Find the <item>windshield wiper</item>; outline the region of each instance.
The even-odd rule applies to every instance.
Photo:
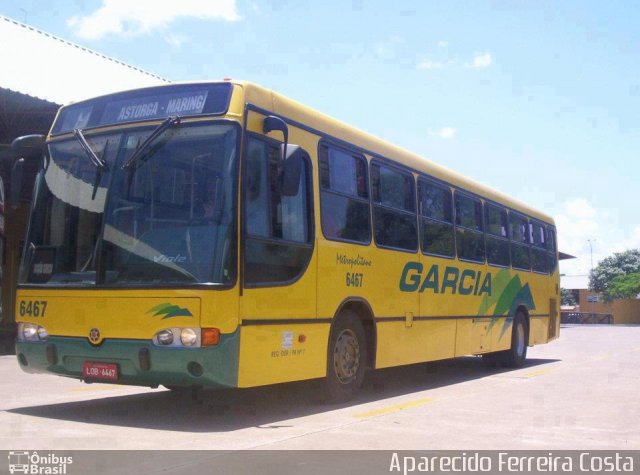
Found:
[[[82,148],[97,168],[101,170],[108,170],[107,162],[103,159],[104,153],[99,157],[91,147],[84,135],[82,129],[77,128],[73,130],[73,134],[77,141],[78,141]]]
[[[158,138],[168,129],[179,124],[181,120],[180,117],[172,116],[166,119],[142,142],[136,149],[126,162],[122,165],[122,169],[126,169],[136,165],[136,163],[152,143]]]

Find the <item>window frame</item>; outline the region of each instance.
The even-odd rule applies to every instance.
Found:
[[[531,238],[531,245],[536,248],[541,250],[548,251],[546,226],[543,222],[534,218],[530,218],[529,221],[530,230]],[[539,246],[535,244],[534,230],[534,226],[539,226],[543,230],[544,234],[544,246]]]
[[[547,248],[548,259],[553,258],[554,266],[549,265],[549,269],[548,274],[551,275],[556,272],[559,263],[557,247],[557,231],[555,225],[545,223],[545,228],[547,235],[546,234],[547,243],[553,243],[550,250],[548,245]]]
[[[317,152],[318,174],[319,213],[319,227],[323,237],[327,240],[337,242],[342,242],[364,246],[368,246],[372,243],[373,237],[373,232],[371,206],[370,164],[366,157],[361,151],[343,146],[325,138],[321,138],[318,143]],[[362,241],[330,236],[326,235],[322,222],[323,211],[322,198],[322,193],[327,193],[336,196],[357,201],[367,205],[368,213],[368,241]],[[367,199],[333,190],[330,188],[325,189],[322,185],[322,179],[320,170],[321,150],[323,147],[327,149],[327,160],[330,147],[337,150],[350,155],[357,160],[361,160],[364,164],[364,178],[366,181]]]
[[[511,245],[509,221],[509,215],[510,209],[506,206],[490,200],[485,200],[483,213],[484,217],[485,235],[485,258],[488,265],[493,267],[502,268],[512,268],[511,257]],[[487,253],[487,239],[495,239],[506,242],[507,246],[509,264],[505,265],[490,262]],[[488,212],[491,207],[499,210],[504,213],[506,228],[505,227],[506,236],[495,234],[489,231],[488,220]]]
[[[483,265],[487,263],[486,252],[486,245],[484,215],[484,200],[479,196],[460,188],[454,188],[453,193],[453,218],[455,233],[457,257],[459,261]],[[461,225],[457,224],[457,214],[456,200],[458,195],[479,202],[481,207],[480,213],[481,219],[480,221],[482,228],[481,230],[474,229]],[[478,260],[460,257],[460,246],[458,246],[458,236],[457,232],[458,228],[471,232],[475,234],[479,234],[482,236],[483,256],[483,260]]]
[[[369,189],[370,209],[372,236],[376,247],[383,249],[387,249],[414,254],[418,253],[420,249],[419,222],[418,221],[417,185],[416,178],[412,170],[388,159],[381,157],[373,156],[369,164]],[[403,175],[410,176],[413,190],[413,202],[414,210],[413,212],[380,203],[376,203],[373,197],[373,181],[371,175],[372,170],[374,166],[382,166]],[[413,214],[416,230],[416,245],[415,249],[400,248],[379,243],[375,236],[375,214],[374,212],[376,207],[393,212],[408,216]]]
[[[545,275],[549,274],[548,250],[547,237],[547,228],[543,222],[534,218],[529,218],[529,225],[531,242],[530,246],[531,266],[531,271],[535,273]],[[544,256],[544,260],[546,264],[545,270],[534,269],[534,254],[537,253]],[[540,246],[534,243],[536,242],[534,230],[536,226],[543,230],[544,238],[544,246]]]
[[[416,189],[417,209],[418,223],[419,243],[420,249],[423,255],[433,256],[452,260],[457,258],[457,244],[455,236],[455,213],[453,188],[449,184],[424,175],[419,175],[417,181]],[[451,221],[449,222],[429,217],[422,213],[422,201],[420,192],[421,184],[433,186],[442,190],[449,190]],[[449,256],[441,254],[429,252],[423,248],[423,222],[424,220],[443,225],[450,225],[453,238],[453,254]]]
[[[247,233],[246,210],[246,194],[248,176],[247,172],[248,168],[246,163],[249,141],[253,139],[263,142],[269,147],[279,148],[282,143],[274,138],[254,132],[246,130],[243,145],[241,161],[241,183],[239,197],[241,204],[240,257],[239,270],[241,287],[250,289],[288,286],[294,284],[304,276],[312,261],[315,250],[316,233],[315,228],[315,215],[313,177],[313,167],[309,153],[305,150],[302,156],[306,169],[307,203],[307,221],[309,237],[309,243],[304,243],[283,239],[251,235]],[[296,276],[289,280],[255,283],[246,281],[246,244],[249,239],[269,244],[286,245],[299,248],[310,249],[309,257]]]
[[[515,270],[530,272],[532,272],[531,251],[531,242],[532,238],[530,228],[529,226],[530,220],[529,216],[514,210],[509,210],[508,220],[509,227],[508,234],[509,234],[511,254],[511,267]],[[526,227],[525,225],[527,242],[526,243],[514,240],[511,230],[511,217],[513,216],[522,219],[526,222]],[[524,268],[515,266],[513,256],[514,244],[516,247],[526,247],[528,251],[528,256],[529,268]]]

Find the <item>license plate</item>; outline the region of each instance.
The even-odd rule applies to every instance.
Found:
[[[83,376],[85,380],[98,380],[117,381],[118,377],[118,368],[117,364],[111,363],[89,362],[85,362],[83,365]]]

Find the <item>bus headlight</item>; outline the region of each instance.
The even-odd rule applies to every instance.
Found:
[[[186,346],[192,346],[198,341],[198,336],[195,330],[191,328],[184,328],[181,332],[180,338],[183,345]]]
[[[44,341],[48,338],[48,334],[45,328],[41,326],[38,326],[37,331],[37,335],[39,340]]]
[[[173,333],[171,329],[166,329],[168,330],[163,330],[157,333],[156,336],[158,343],[162,345],[171,345],[174,341],[174,337]]]
[[[168,328],[159,331],[155,334],[152,341],[155,346],[177,348],[186,347],[201,347],[201,328]]]
[[[17,337],[19,341],[46,341],[48,337],[48,333],[45,328],[36,324],[26,323],[19,323],[18,326]]]

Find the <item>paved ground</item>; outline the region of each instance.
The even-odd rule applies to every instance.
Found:
[[[86,385],[71,379],[21,373],[14,356],[1,356],[0,449],[179,449],[465,449],[640,449],[640,326],[595,326],[563,326],[559,341],[529,349],[528,365],[518,371],[491,367],[476,357],[379,371],[369,377],[359,398],[346,405],[326,405],[318,400],[319,382],[298,383],[247,390],[209,392],[196,399],[161,389],[135,389],[110,385]]]

